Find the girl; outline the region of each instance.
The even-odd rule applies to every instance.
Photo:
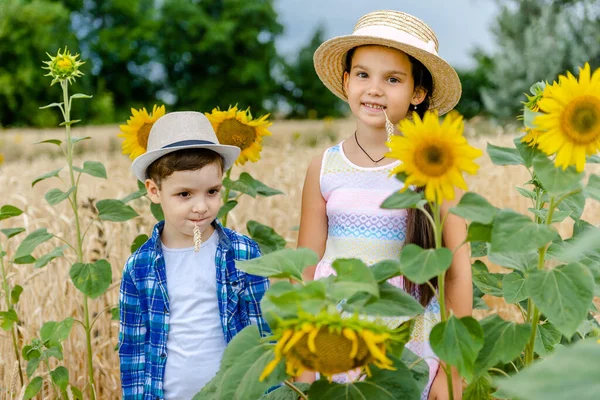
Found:
[[[437,55],[438,42],[434,33],[425,23],[408,14],[391,11],[378,11],[366,15],[359,20],[352,35],[334,38],[322,44],[314,54],[315,68],[320,79],[333,93],[347,102],[357,121],[356,130],[343,142],[326,150],[323,155],[314,159],[309,166],[303,190],[301,219],[298,246],[313,249],[322,258],[317,266],[305,269],[304,278],[308,280],[323,278],[334,273],[330,263],[337,258],[359,258],[369,265],[387,259],[397,259],[404,243],[413,243],[426,247],[433,247],[433,238],[426,217],[418,210],[384,210],[379,207],[388,196],[404,186],[389,173],[400,162],[384,157],[387,152],[386,116],[395,126],[414,111],[422,116],[427,109],[434,108],[442,115],[452,109],[460,99],[461,85],[455,70]],[[440,320],[439,305],[428,285],[415,285],[398,276],[389,282],[403,288],[419,299],[426,308],[424,313],[416,318],[415,328],[408,348],[427,361],[430,367],[430,378],[421,399],[448,400],[446,376],[429,345],[429,332]],[[452,265],[447,275],[447,304],[458,317],[472,315],[472,289],[469,251],[463,246],[455,253]],[[458,248],[466,236],[465,222],[453,215],[448,215],[443,234],[445,245],[451,249]],[[455,400],[462,397],[461,378],[454,372]],[[384,321],[392,327],[398,326],[404,319],[389,318]],[[353,379],[352,374],[343,374],[334,378],[338,383]],[[454,203],[447,203],[442,206],[443,216]],[[306,373],[300,380],[311,381],[315,377]]]

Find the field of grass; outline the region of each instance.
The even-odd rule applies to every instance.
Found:
[[[244,196],[229,218],[229,226],[245,233],[246,222],[251,219],[271,226],[288,240],[290,248],[295,246],[300,213],[301,190],[307,165],[315,155],[353,132],[353,121],[276,121],[272,127],[273,136],[266,139],[261,162],[234,169],[232,178],[245,170],[266,184],[285,192],[285,196],[254,199]],[[65,165],[55,145],[32,143],[51,138],[63,138],[63,130],[11,130],[0,132],[0,153],[4,155],[4,162],[0,167],[0,205],[11,204],[25,211],[22,216],[2,221],[0,228],[23,227],[29,232],[39,228],[47,228],[49,232],[72,240],[74,229],[72,213],[66,201],[53,208],[43,198],[47,190],[60,185],[56,179],[43,181],[32,188],[31,183],[37,176]],[[155,218],[150,214],[147,199],[138,199],[131,205],[142,215],[125,223],[92,222],[85,243],[87,261],[105,258],[112,264],[113,282],[105,295],[91,302],[92,317],[98,316],[93,335],[95,377],[99,399],[118,399],[120,391],[118,357],[114,349],[118,333],[118,323],[111,320],[108,309],[118,303],[118,289],[123,263],[129,255],[131,242],[138,234],[150,234]],[[31,265],[15,265],[10,267],[10,281],[25,288],[17,309],[20,317],[19,334],[22,341],[28,342],[36,335],[44,322],[61,320],[67,317],[82,318],[80,295],[69,280],[68,271],[74,254],[67,253],[68,260],[58,259],[38,271]],[[94,216],[93,202],[108,198],[122,198],[136,190],[136,182],[129,169],[130,160],[120,152],[120,139],[116,137],[118,126],[76,128],[74,136],[89,136],[94,139],[82,142],[76,158],[76,165],[88,160],[100,161],[107,167],[108,181],[84,175],[81,182],[79,198],[84,207],[83,226],[87,227]],[[521,167],[495,167],[486,155],[477,161],[481,166],[479,175],[467,177],[470,190],[485,196],[495,206],[525,211],[531,205],[513,189],[529,179],[527,171]],[[71,374],[70,383],[81,388],[85,380],[85,336],[83,330],[76,323],[64,349],[64,364]],[[487,143],[509,146],[515,134],[480,122],[467,126],[467,135],[474,146],[484,149]],[[0,330],[0,389],[9,389],[13,386],[15,360],[10,336]],[[505,318],[518,319],[518,312],[495,298],[485,298],[491,309]],[[600,223],[600,208],[596,202],[588,202],[583,218],[594,224]],[[7,243],[4,236],[0,237],[8,258],[12,258],[18,241],[26,234],[21,234]],[[34,255],[45,254],[59,244],[58,240],[52,240],[39,246]],[[566,221],[558,228],[562,234],[570,234],[572,223]],[[598,172],[598,167],[592,166],[590,172]]]

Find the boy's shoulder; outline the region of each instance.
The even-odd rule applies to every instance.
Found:
[[[162,229],[162,223],[160,222],[155,225],[153,230],[153,234],[129,256],[125,264],[124,272],[128,272],[136,276],[144,275],[146,271],[150,270],[156,261],[159,250],[159,243],[160,233]]]

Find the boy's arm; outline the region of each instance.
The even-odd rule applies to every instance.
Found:
[[[128,400],[132,400],[143,399],[144,391],[144,379],[145,355],[144,351],[146,334],[146,327],[143,321],[138,291],[131,277],[127,264],[124,270],[120,288],[120,298],[119,343],[120,371],[123,399]]]
[[[246,289],[248,314],[251,324],[256,325],[259,329],[261,336],[268,336],[271,332],[269,326],[263,317],[260,302],[266,291],[269,289],[270,283],[268,278],[247,274],[246,276],[247,282]],[[248,259],[259,258],[262,254],[257,244],[253,243],[249,248]]]

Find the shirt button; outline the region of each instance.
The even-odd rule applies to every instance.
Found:
[[[166,353],[163,353],[159,356],[164,359],[165,357],[166,359]]]

